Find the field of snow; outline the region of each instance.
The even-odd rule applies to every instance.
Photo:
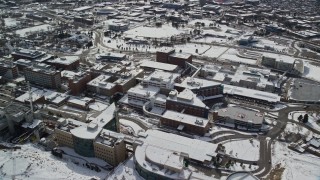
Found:
[[[229,154],[230,156],[245,160],[250,160],[252,161],[259,160],[259,155],[260,157],[259,151],[260,143],[258,140],[254,140],[253,139],[252,144],[249,139],[245,139],[247,140],[237,140],[223,143],[226,149],[226,154]]]
[[[119,179],[132,180],[143,180],[143,179],[135,170],[134,166],[133,157],[128,160],[128,161],[123,164],[119,165],[113,172],[109,174],[108,179],[117,180],[115,179],[121,180]]]
[[[228,48],[227,47],[211,46],[211,48],[204,53],[203,56],[211,57],[212,58],[216,58],[223,54]]]
[[[309,63],[310,62],[305,61],[304,63],[305,69],[305,73],[304,71],[303,77],[313,80],[320,82],[320,67]]]
[[[315,113],[311,113],[307,112],[303,111],[297,111],[295,112],[291,112],[291,116],[289,113],[288,115],[288,119],[292,119],[296,121],[298,121],[298,117],[301,115],[303,116],[307,113],[308,113],[309,117],[308,119],[308,123],[305,124],[312,128],[316,130],[320,131],[320,125],[316,123],[320,118],[320,116]]]
[[[85,180],[93,178],[102,179],[106,177],[107,172],[103,170],[101,172],[97,172],[89,169],[85,167],[79,166],[70,161],[63,159],[62,160],[55,157],[49,152],[43,151],[36,147],[31,144],[21,145],[21,150],[12,151],[8,151],[0,150],[0,168],[0,179],[12,179],[13,175],[15,179],[28,179],[32,180],[45,179],[51,180],[50,179],[58,180],[56,179],[64,179]]]
[[[291,150],[287,148],[288,144],[281,142],[276,141],[273,147],[272,154],[272,165],[275,166],[280,163],[281,163],[281,167],[284,167],[285,169],[282,175],[282,180],[302,179],[305,180],[318,180],[320,177],[320,173],[319,169],[320,165],[320,158],[313,155],[305,154],[301,154]]]
[[[301,126],[299,126],[293,123],[288,122],[286,126],[286,127],[285,131],[297,134],[300,133],[300,134],[308,136],[311,132],[307,129]]]
[[[184,30],[175,28],[171,26],[167,25],[162,25],[162,27],[156,28],[158,27],[153,27],[141,26],[124,32],[124,34],[135,37],[140,37],[159,38],[170,38],[171,36],[175,36],[186,32],[187,34],[188,30],[186,29]]]
[[[20,37],[24,37],[28,34],[27,33],[31,32],[44,31],[48,31],[51,26],[52,28],[52,26],[48,24],[45,24],[37,26],[21,29],[16,31],[17,32],[15,33],[20,35]]]
[[[244,58],[237,56],[238,51],[239,50],[235,49],[232,48],[228,50],[219,58],[222,60],[226,60],[230,61],[237,62],[244,64],[256,64],[256,60],[255,60]]]

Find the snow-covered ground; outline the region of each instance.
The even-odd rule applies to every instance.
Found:
[[[273,147],[272,158],[272,165],[275,166],[280,163],[281,163],[281,167],[284,167],[285,169],[282,175],[282,180],[291,180],[295,179],[304,180],[319,180],[320,176],[320,169],[319,171],[320,163],[320,158],[313,155],[305,154],[301,154],[291,150],[287,148],[288,144],[281,142],[276,141]]]
[[[55,157],[49,152],[43,151],[31,144],[21,145],[22,149],[20,150],[12,151],[8,151],[0,150],[0,168],[0,179],[12,179],[12,177],[16,177],[13,179],[28,179],[32,180],[45,179],[52,179],[56,180],[69,179],[79,180],[83,179],[85,180],[93,178],[102,179],[106,177],[107,172],[103,170],[99,172],[94,171],[82,166],[74,164],[73,162],[62,159],[62,160]]]
[[[307,129],[303,127],[290,122],[288,122],[286,126],[286,127],[285,131],[288,132],[289,132],[293,133],[298,134],[298,133],[302,135],[308,136],[311,132]]]
[[[249,139],[245,139],[247,140],[236,140],[228,142],[223,143],[226,149],[226,154],[229,154],[230,156],[245,160],[249,160],[254,161],[259,160],[259,156],[260,156],[259,152],[260,142],[257,140],[253,139],[252,144]]]
[[[15,31],[17,32],[15,33],[20,35],[20,37],[24,37],[27,36],[27,33],[32,32],[48,31],[52,26],[48,24],[44,24],[42,25],[36,26],[22,29]]]
[[[128,160],[128,161],[123,164],[121,164],[115,169],[113,173],[109,174],[108,179],[113,180],[118,180],[122,179],[129,180],[143,180],[143,179],[135,170],[134,166],[133,157]]]
[[[242,168],[241,163],[237,163],[239,162],[235,163],[232,167],[231,165],[229,169],[235,171],[252,171],[257,169],[259,167],[256,165],[251,165],[251,168],[250,165],[246,164],[245,165],[244,163]]]
[[[288,119],[292,119],[293,120],[298,121],[298,118],[301,114],[303,117],[306,113],[307,114],[309,115],[308,122],[305,124],[312,128],[316,130],[320,131],[320,125],[316,122],[320,119],[320,115],[316,114],[317,113],[313,113],[302,111],[296,111],[294,112],[290,112],[292,113],[288,114]]]

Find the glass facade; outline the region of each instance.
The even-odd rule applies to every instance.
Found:
[[[94,150],[93,139],[83,139],[73,136],[74,149],[76,153],[77,153],[82,156],[89,157],[95,157]]]

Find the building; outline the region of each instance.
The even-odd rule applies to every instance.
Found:
[[[184,68],[185,66],[186,68],[186,62],[192,64],[192,56],[191,54],[183,53],[178,53],[174,51],[176,50],[168,50],[164,51],[157,51],[156,56],[156,61],[158,62],[172,64],[177,65]]]
[[[79,57],[75,56],[68,56],[64,57],[57,58],[50,60],[46,61],[46,63],[53,66],[57,69],[68,70],[75,70],[79,67],[80,61],[79,62]]]
[[[16,65],[11,62],[0,61],[0,76],[1,76],[7,79],[14,79],[18,77],[19,73],[19,71],[17,65]]]
[[[106,52],[108,53],[104,53],[98,54],[96,56],[96,60],[101,61],[118,61],[125,60],[127,56],[125,55],[127,54],[116,53],[110,52]]]
[[[224,97],[222,96],[223,92],[223,86],[221,83],[207,80],[198,78],[188,77],[187,76],[180,84],[176,83],[174,88],[180,92],[186,89],[188,89],[190,90],[203,100],[212,99],[218,99]]]
[[[229,97],[235,98],[243,101],[256,103],[268,105],[273,105],[279,102],[281,97],[278,95],[273,93],[267,92],[251,89],[240,87],[229,85],[225,85],[227,84],[223,85],[223,93]]]
[[[145,103],[150,102],[151,98],[153,98],[160,92],[160,88],[152,86],[145,86],[137,85],[136,87],[130,88],[125,96],[119,100],[119,104],[140,110],[142,110]]]
[[[45,52],[33,50],[23,49],[15,49],[17,50],[13,50],[15,51],[11,53],[13,54],[11,54],[14,60],[23,59],[32,60],[36,60],[34,59],[40,58],[46,54]]]
[[[155,71],[147,77],[143,79],[141,83],[146,86],[146,85],[158,87],[162,89],[171,90],[174,88],[174,84],[180,82],[180,74],[167,72],[166,72],[158,70]]]
[[[190,169],[186,164],[192,163],[204,165],[208,165],[213,162],[217,155],[215,152],[217,148],[217,145],[196,139],[192,139],[174,134],[155,130],[148,130],[144,135],[139,138],[140,142],[135,145],[134,162],[135,168],[139,175],[145,179],[211,179],[207,176],[199,173]]]
[[[287,58],[287,57],[278,56],[275,54],[270,54],[267,56],[263,56],[262,59],[261,64],[268,67],[273,68],[277,70],[300,76],[304,73],[304,64],[302,60],[296,59]]]
[[[108,25],[108,29],[112,31],[124,31],[128,30],[129,24],[128,22],[122,21],[111,21],[113,22],[109,22]]]
[[[158,69],[159,70],[161,70],[169,72],[178,72],[178,66],[176,65],[168,64],[165,62],[166,63],[152,61],[146,60],[145,60],[140,64],[140,68],[141,68],[145,70],[147,70],[154,71]]]
[[[166,109],[184,113],[185,114],[187,114],[199,117],[208,118],[208,115],[209,109],[190,89],[186,89],[179,93],[177,92],[179,91],[174,90],[170,92],[166,102]]]
[[[113,83],[109,81],[111,81],[111,76],[107,75],[101,75],[96,78],[92,80],[88,83],[87,84],[87,89],[88,91],[103,95],[108,96],[112,96],[116,91],[115,86],[117,86]]]
[[[19,71],[22,72],[24,71],[24,68],[28,67],[33,65],[33,62],[29,60],[21,59],[18,60],[13,63],[16,64],[18,68]]]
[[[89,104],[93,103],[95,100],[91,98],[87,97],[80,98],[76,97],[73,97],[69,99],[67,103],[68,105],[68,106],[76,108],[76,109],[89,110]]]
[[[137,83],[136,78],[140,78],[143,77],[143,70],[139,69],[129,71],[125,72],[121,72],[120,74],[108,75],[101,75],[97,77],[88,83],[87,86],[88,91],[102,95],[107,96],[112,96],[116,93],[121,93],[123,94],[127,92],[130,88],[135,86]]]
[[[25,80],[33,84],[36,84],[45,87],[49,88],[56,89],[60,88],[61,84],[61,75],[60,71],[53,70],[49,65],[39,63],[32,66],[28,67],[25,68],[24,71]]]
[[[75,152],[82,156],[89,157],[95,157],[100,158],[104,160],[112,166],[116,166],[120,163],[125,160],[126,154],[126,147],[124,141],[124,135],[114,132],[114,123],[115,116],[114,118],[115,105],[113,103],[105,110],[99,115],[95,118],[91,119],[91,122],[87,124],[87,123],[82,122],[71,119],[62,119],[62,118],[58,120],[58,125],[55,131],[56,138],[59,146],[66,146],[71,148],[75,150]]]
[[[86,90],[87,84],[87,83],[91,81],[91,74],[89,73],[76,73],[72,78],[68,78],[68,86],[70,90],[72,95],[78,95],[82,93],[82,92]],[[62,73],[63,75],[63,72]]]
[[[242,129],[250,130],[254,129],[261,130],[263,122],[264,122],[264,114],[259,112],[239,107],[227,107],[229,108],[220,109],[216,112],[215,112],[214,116],[215,122],[221,124],[221,125],[225,124],[227,126],[231,126],[235,128]]]
[[[46,104],[46,103],[51,104],[55,104],[53,105],[59,106],[63,104],[69,99],[69,95],[53,91],[46,89],[40,89],[32,87],[30,91],[31,91],[31,99],[33,103]],[[14,100],[29,105],[30,101],[30,96],[29,92],[26,92],[20,96],[19,96]]]
[[[210,127],[210,124],[208,119],[203,118],[190,115],[174,111],[168,110],[162,115],[162,116],[160,120],[161,126],[168,126],[177,129],[178,131],[182,131],[193,134],[201,135],[201,136],[205,135],[208,131]]]

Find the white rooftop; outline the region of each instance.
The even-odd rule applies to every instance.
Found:
[[[108,75],[101,75],[92,80],[88,83],[86,84],[89,86],[93,86],[99,88],[106,89],[110,89],[114,87],[115,85],[114,83],[108,82],[106,81],[112,77]]]
[[[48,60],[47,62],[54,63],[58,64],[69,65],[79,60],[79,57],[77,56],[66,56],[64,57],[56,58],[52,60]]]
[[[209,123],[208,119],[203,118],[190,115],[180,113],[175,111],[167,110],[162,116],[163,118],[175,120],[175,121],[196,126],[203,127],[207,126],[208,122]]]
[[[179,86],[193,90],[192,89],[206,88],[204,87],[216,86],[221,85],[221,83],[207,80],[198,78],[187,77],[181,84],[176,84],[176,86]]]
[[[240,87],[229,85],[222,85],[224,86],[223,90],[224,94],[237,95],[251,98],[256,99],[262,100],[270,102],[279,102],[281,97],[279,95],[267,92],[251,89]]]
[[[165,63],[156,62],[154,61],[144,60],[140,65],[140,67],[152,68],[153,69],[158,69],[166,71],[170,71],[171,72],[176,70],[178,66],[176,65],[169,64]]]
[[[145,144],[163,148],[172,151],[186,153],[188,154],[190,159],[196,160],[202,162],[207,161],[211,161],[214,156],[216,155],[215,151],[218,145],[195,139],[192,139],[174,134],[164,132],[156,130],[153,130],[149,129],[146,133],[149,135],[145,138],[140,138],[144,143]]]

